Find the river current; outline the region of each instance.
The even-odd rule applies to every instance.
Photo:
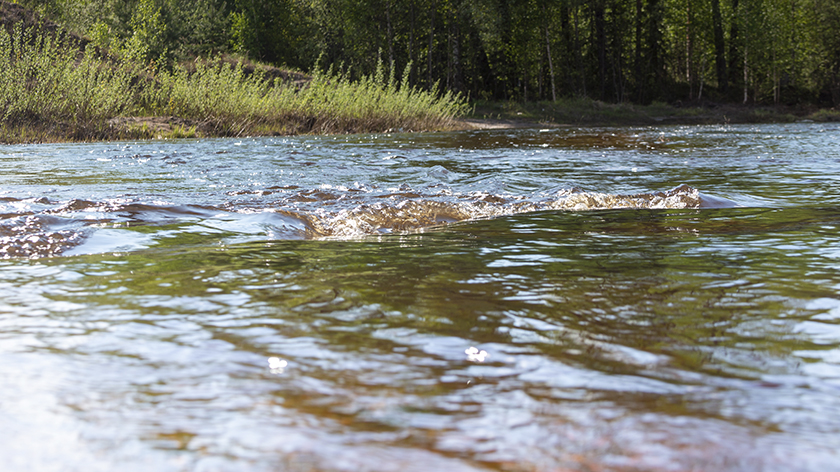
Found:
[[[799,123],[782,125],[680,126],[645,128],[567,128],[415,134],[284,137],[12,146],[0,148],[0,470],[67,471],[825,471],[840,462],[840,124]]]

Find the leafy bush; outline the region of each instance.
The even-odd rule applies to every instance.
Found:
[[[65,121],[84,127],[106,120],[131,108],[133,103],[131,85],[135,69],[127,64],[117,65],[107,63],[91,54],[80,53],[49,36],[34,35],[31,31],[16,29],[11,35],[0,27],[0,119],[7,122],[40,120]]]
[[[454,117],[466,111],[466,101],[460,96],[416,89],[408,85],[409,67],[398,84],[393,74],[386,81],[381,63],[375,74],[353,82],[346,74],[316,71],[309,82],[303,85],[280,79],[270,79],[258,68],[254,71],[219,60],[195,61],[194,67],[176,66],[170,69],[145,65],[144,54],[126,54],[117,59],[100,57],[91,45],[81,51],[49,36],[19,29],[10,35],[0,27],[0,121],[5,128],[37,125],[63,129],[64,138],[96,139],[111,134],[109,119],[129,115],[176,116],[197,124],[198,131],[214,135],[235,136],[249,134],[316,132],[366,132],[393,129],[418,130],[441,129],[452,125]]]
[[[300,89],[293,83],[267,80],[259,71],[249,74],[238,64],[197,62],[195,72],[189,72],[184,68],[159,72],[155,77],[155,85],[142,90],[142,106],[156,114],[168,114],[199,121],[210,126],[217,134],[232,135],[266,132],[363,132],[402,128],[408,130],[441,129],[451,126],[455,117],[466,111],[466,103],[461,97],[448,93],[441,96],[434,90],[430,92],[410,87],[407,80],[409,69],[404,73],[402,82],[398,85],[393,77],[387,82],[383,80],[381,72],[354,82],[345,75],[316,71],[308,84]]]

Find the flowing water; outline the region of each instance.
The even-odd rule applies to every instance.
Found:
[[[522,471],[826,471],[840,462],[840,126],[802,123],[787,125],[527,130],[349,136],[166,141],[0,147],[0,471],[456,471],[489,470]]]

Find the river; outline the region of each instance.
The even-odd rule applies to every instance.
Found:
[[[799,123],[780,125],[684,126],[629,128],[567,128],[415,134],[282,137],[10,146],[0,146],[0,469],[8,471],[709,471],[826,471],[840,464],[840,124]]]

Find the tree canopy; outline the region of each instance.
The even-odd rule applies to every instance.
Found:
[[[85,34],[98,44],[149,61],[169,61],[220,53],[234,53],[275,65],[304,70],[331,68],[360,76],[373,73],[380,62],[397,75],[410,66],[410,85],[461,92],[474,99],[534,101],[570,97],[586,97],[609,102],[694,101],[706,99],[750,103],[816,103],[823,106],[840,106],[840,0],[309,0],[18,0],[72,30]]]

